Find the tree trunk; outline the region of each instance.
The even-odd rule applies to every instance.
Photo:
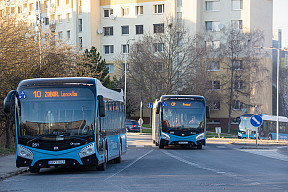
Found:
[[[12,145],[11,138],[11,130],[10,126],[11,120],[11,114],[10,114],[6,115],[5,129],[6,133],[6,139],[5,148],[11,148],[11,143]]]

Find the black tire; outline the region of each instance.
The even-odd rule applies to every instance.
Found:
[[[97,166],[97,170],[100,171],[105,171],[107,166],[108,160],[108,151],[106,148],[105,154],[105,158],[103,163]]]
[[[122,142],[120,142],[119,153],[119,157],[115,158],[114,162],[117,163],[121,163],[122,149]]]
[[[272,136],[271,133],[268,137],[269,140],[272,140]]]
[[[197,145],[197,149],[202,149],[202,145]]]
[[[164,145],[159,144],[159,149],[164,149]]]
[[[29,169],[30,173],[39,173],[40,169],[40,167],[30,166],[29,165]]]

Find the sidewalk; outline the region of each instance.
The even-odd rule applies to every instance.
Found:
[[[27,171],[28,169],[27,167],[17,168],[16,165],[16,155],[14,154],[11,155],[3,156],[0,157],[0,181],[1,181],[12,176],[14,176],[22,173]]]

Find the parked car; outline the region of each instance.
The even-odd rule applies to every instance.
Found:
[[[136,120],[134,120],[126,119],[126,128],[127,132],[140,132],[140,126]]]

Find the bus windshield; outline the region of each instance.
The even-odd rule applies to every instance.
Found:
[[[251,125],[250,120],[251,117],[249,116],[241,116],[239,123],[239,131],[245,134],[247,134],[245,133],[249,130],[250,131],[256,131],[256,128]]]
[[[204,128],[204,121],[205,105],[203,101],[183,100],[179,100],[175,101],[163,102],[163,113],[162,127],[164,128],[177,129],[193,129]]]
[[[73,138],[90,137],[94,135],[95,109],[95,89],[91,88],[80,88],[28,88],[19,91],[17,106],[18,119],[19,123],[19,137],[21,138],[31,139],[35,138],[43,140],[58,140],[60,135],[62,141],[67,138]]]

